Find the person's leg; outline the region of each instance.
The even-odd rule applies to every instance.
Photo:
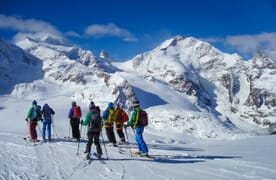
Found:
[[[78,137],[79,139],[79,126],[78,128],[79,125],[77,119],[72,119],[71,123],[72,121],[72,137],[77,139]]]
[[[87,133],[88,139],[88,141],[86,147],[85,153],[89,153],[87,154],[87,158],[91,157],[90,156],[91,150],[91,146],[93,142],[93,137],[91,133],[89,132]]]
[[[80,119],[76,119],[76,126],[75,124],[76,128],[76,137],[79,141],[80,137],[80,128],[79,130]]]
[[[43,120],[42,129],[42,137],[44,141],[45,139],[45,134],[47,123],[46,124],[45,120]]]
[[[136,128],[136,141],[138,145],[139,151],[140,152],[144,153],[144,154],[148,153],[148,149],[146,144],[143,138],[143,132],[144,128]]]
[[[48,140],[51,140],[51,124],[50,120],[47,124]]]
[[[34,121],[34,139],[37,140],[37,130],[36,132],[37,121]]]
[[[96,148],[98,156],[99,157],[101,157],[102,153],[102,150],[100,145],[99,140],[100,133],[95,133],[94,137],[94,141]]]
[[[72,138],[76,137],[75,136],[74,122],[74,121],[73,117],[71,120],[70,118],[70,122],[72,133]]]
[[[110,144],[111,142],[112,144],[112,134],[111,136],[112,129],[110,128],[105,128],[107,137]]]
[[[29,126],[30,130],[29,128],[30,132],[30,136],[31,140],[34,140],[35,139],[35,135],[34,130],[35,129],[34,120],[30,120],[30,125]]]
[[[116,144],[116,140],[113,128],[114,127],[110,128],[110,130],[111,142],[115,145]]]
[[[117,129],[117,133],[120,138],[121,142],[125,142],[125,137],[122,129]]]

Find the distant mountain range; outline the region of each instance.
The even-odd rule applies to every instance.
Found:
[[[32,93],[46,85],[42,81],[60,86],[75,87],[74,97],[84,101],[94,100],[100,103],[111,101],[123,104],[126,109],[130,110],[134,99],[139,99],[144,106],[153,108],[167,104],[172,105],[173,109],[178,109],[172,121],[182,118],[183,122],[190,123],[183,111],[193,111],[208,114],[225,126],[238,126],[251,125],[265,127],[276,123],[276,64],[263,52],[257,52],[251,60],[246,61],[237,54],[230,54],[224,53],[207,43],[192,37],[177,36],[164,42],[151,51],[140,54],[125,62],[114,62],[107,52],[101,52],[100,56],[96,56],[90,51],[84,50],[52,35],[41,34],[27,37],[13,45],[0,38],[0,81],[2,94],[10,93],[17,97]],[[165,111],[161,107],[159,111]],[[194,127],[188,130],[193,131]]]

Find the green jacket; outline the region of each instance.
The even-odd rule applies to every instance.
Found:
[[[92,113],[93,112],[91,112],[87,113],[87,114],[84,121],[83,121],[82,125],[86,126],[86,124],[87,126],[90,121],[90,117]]]
[[[90,120],[91,114],[95,113],[97,111],[91,111],[88,113],[87,114],[84,121],[82,123],[83,126],[87,126],[89,124]],[[99,129],[102,129],[102,122],[101,124],[101,128]],[[101,117],[100,115],[99,117]]]
[[[134,127],[132,128],[136,128],[139,118],[137,117],[137,113],[142,109],[140,107],[136,107],[132,113],[130,121],[129,120],[128,125]]]
[[[33,115],[36,108],[36,107],[34,104],[29,110],[27,114],[26,120],[27,119],[34,119]]]

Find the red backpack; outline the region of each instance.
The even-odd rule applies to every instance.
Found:
[[[79,119],[82,115],[81,109],[80,106],[75,106],[73,109],[73,116],[74,118],[78,118]]]
[[[130,119],[129,118],[126,112],[125,111],[121,111],[121,116],[122,122],[126,122]]]

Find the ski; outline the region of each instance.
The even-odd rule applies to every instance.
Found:
[[[41,145],[42,143],[42,141],[41,140],[37,140],[33,141],[28,137],[23,137],[23,139],[26,143],[34,146]]]
[[[96,152],[92,153],[93,156],[98,159],[97,160],[99,160],[100,163],[105,164],[104,159],[103,158],[99,158]],[[95,160],[96,160],[96,159]]]
[[[131,157],[135,157],[142,158],[150,160],[154,160],[158,158],[151,156],[147,155],[149,156],[143,156],[137,153],[133,153],[129,154],[131,153],[122,149],[119,149],[119,153],[122,154],[127,155],[131,155]]]
[[[144,156],[136,153],[132,153],[133,158],[134,157],[143,158],[141,159],[155,160],[156,158],[152,156],[146,155],[148,156]]]
[[[91,153],[90,156],[85,158],[86,162],[87,160],[89,165],[90,163],[91,165],[92,161],[97,160],[102,164],[105,164],[105,162],[103,158],[99,158],[97,157],[97,153],[95,152],[93,153]],[[96,158],[93,158],[94,157]]]

